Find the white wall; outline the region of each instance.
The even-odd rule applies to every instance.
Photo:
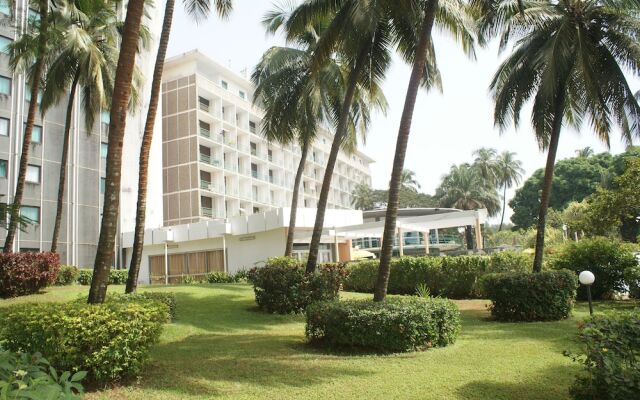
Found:
[[[255,266],[255,264],[262,261],[266,261],[267,258],[281,256],[284,254],[286,241],[285,228],[280,228],[265,232],[253,233],[247,235],[237,236],[227,236],[226,243],[228,256],[228,272],[233,273],[245,269],[249,269]]]

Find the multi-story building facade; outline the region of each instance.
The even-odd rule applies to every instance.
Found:
[[[109,113],[104,111],[95,126],[87,130],[80,109],[78,96],[75,103],[67,168],[67,179],[58,249],[62,262],[82,266],[91,266],[94,260],[99,234],[104,187],[105,168],[108,140]],[[17,232],[13,251],[49,251],[55,218],[67,98],[63,98],[57,106],[49,110],[43,118],[38,110],[32,136],[21,214],[32,221],[25,232]],[[0,19],[11,20],[11,24],[0,24],[0,202],[13,202],[20,160],[24,127],[31,98],[28,84],[23,74],[13,74],[9,66],[5,46],[17,39],[38,17],[37,12],[29,8],[27,0],[17,0],[11,4],[0,0]],[[123,181],[121,199],[121,230],[132,230],[134,225],[135,203],[137,192],[137,157],[148,98],[136,114],[129,116],[123,156]],[[159,207],[150,207],[147,218],[149,228],[162,225],[162,211]],[[145,76],[151,76],[154,58],[147,53],[139,57],[138,64]],[[158,198],[161,192],[161,178],[150,177],[149,199]],[[152,152],[151,161],[152,168],[160,169],[161,146],[158,127],[156,150]],[[161,23],[162,7],[158,7],[151,19],[152,31],[156,39]],[[4,244],[6,231],[0,228],[0,244]]]
[[[164,71],[162,109],[163,153],[164,225],[175,225],[252,214],[290,205],[296,171],[301,151],[297,144],[284,146],[266,141],[259,133],[263,111],[252,104],[253,88],[250,81],[194,50],[167,60]],[[327,208],[344,209],[352,208],[352,193],[358,183],[371,184],[369,164],[374,161],[359,151],[350,154],[341,151],[335,169]],[[310,149],[300,189],[299,207],[315,208],[317,204],[333,135],[324,130]]]

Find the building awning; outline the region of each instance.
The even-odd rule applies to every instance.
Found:
[[[396,224],[397,229],[401,229],[406,232],[426,232],[436,229],[459,227],[470,225],[482,224],[486,222],[488,214],[486,209],[464,211],[413,217],[401,217],[397,219]],[[385,221],[381,220],[382,221],[370,222],[357,225],[339,227],[335,229],[338,236],[353,238],[372,237],[381,237],[384,229]]]

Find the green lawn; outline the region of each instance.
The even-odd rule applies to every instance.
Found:
[[[551,323],[505,324],[488,321],[484,301],[458,301],[464,319],[462,332],[455,346],[418,353],[391,355],[355,355],[333,354],[310,348],[304,342],[304,324],[302,316],[269,315],[256,311],[250,286],[241,284],[225,285],[154,287],[154,291],[170,290],[178,295],[178,321],[166,327],[160,343],[152,352],[151,360],[142,379],[134,384],[88,395],[88,399],[198,399],[221,398],[254,399],[349,399],[353,398],[386,399],[522,399],[568,399],[568,387],[578,369],[561,351],[575,347],[576,323],[586,315],[586,305],[580,304],[573,320]],[[62,301],[86,294],[87,288],[75,286],[68,288],[53,288],[42,294],[11,300],[0,300],[0,307],[20,302],[37,301]],[[354,297],[363,295],[346,293],[343,297]],[[603,309],[606,304],[596,304],[596,309]],[[115,291],[122,291],[123,287],[111,287]],[[618,306],[607,302],[606,307]]]

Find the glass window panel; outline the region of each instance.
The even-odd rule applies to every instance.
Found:
[[[8,54],[8,47],[7,47],[12,41],[13,40],[9,38],[4,36],[0,36],[0,52],[6,54]]]
[[[25,85],[25,100],[26,102],[30,102],[31,100],[31,89],[29,85]],[[42,100],[42,96],[43,92],[42,89],[39,89],[38,92],[37,100],[37,104],[40,105]]]
[[[3,76],[0,76],[0,94],[9,95],[11,95],[11,79]]]
[[[107,124],[111,123],[110,122],[110,115],[109,111],[102,111],[101,114],[101,122]]]
[[[11,16],[11,8],[8,0],[0,0],[0,13],[6,16]]]
[[[40,183],[40,173],[41,169],[40,166],[30,165],[27,166],[26,180],[27,182],[34,183]]]
[[[27,206],[22,206],[20,210],[20,214],[23,218],[27,218],[28,219],[33,223],[39,223],[40,221],[40,211],[39,207]]]
[[[105,158],[106,159],[108,152],[108,143],[103,143],[105,142],[101,143],[100,152],[100,154],[101,158]]]
[[[33,125],[32,131],[31,142],[32,143],[42,143],[42,126],[37,125]],[[24,125],[24,129],[26,130],[26,122]]]
[[[7,160],[0,160],[0,178],[6,178],[8,173],[8,164]]]
[[[6,118],[0,118],[0,136],[9,136],[9,126],[10,120]]]

